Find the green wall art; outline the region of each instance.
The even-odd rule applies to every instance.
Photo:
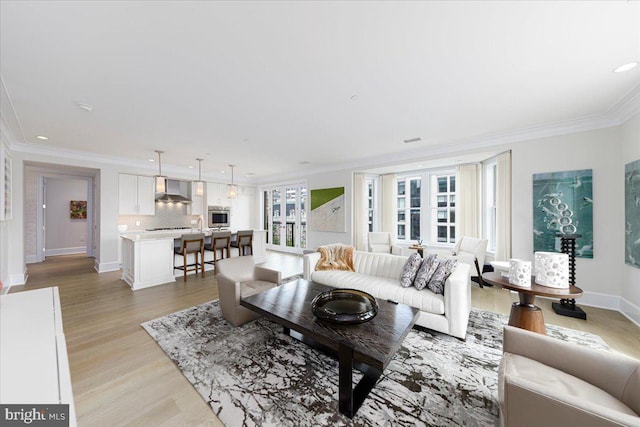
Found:
[[[625,263],[635,267],[640,268],[640,159],[625,165]]]
[[[533,174],[533,228],[534,251],[551,251],[560,252],[560,238],[556,237],[556,234],[570,235],[575,234],[582,236],[576,239],[576,257],[593,258],[594,251],[593,244],[593,181],[591,168],[586,170]]]
[[[345,232],[346,217],[345,210],[345,192],[344,187],[335,187],[337,188],[318,189],[310,191],[311,216],[310,219],[310,229],[314,231]]]

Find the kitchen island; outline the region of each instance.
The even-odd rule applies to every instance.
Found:
[[[175,275],[182,275],[182,270],[174,270],[174,265],[182,265],[182,255],[174,255],[174,239],[179,238],[184,234],[200,233],[199,229],[188,229],[186,230],[133,231],[121,235],[122,253],[122,279],[130,285],[132,290],[136,290],[158,285],[175,282]],[[266,231],[260,230],[254,230],[252,251],[256,263],[266,261]],[[213,261],[213,254],[205,250],[205,261]],[[218,229],[204,229],[203,233],[207,236]],[[213,265],[205,263],[205,271],[214,269]],[[193,254],[189,254],[188,263],[195,263]],[[231,256],[239,256],[237,249],[232,248]]]

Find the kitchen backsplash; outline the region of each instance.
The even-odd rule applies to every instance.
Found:
[[[136,230],[166,227],[191,227],[191,220],[197,220],[199,215],[188,215],[189,209],[187,204],[181,203],[156,203],[155,208],[155,215],[151,216],[147,215],[120,215],[118,225],[126,225],[128,230]],[[140,221],[140,225],[136,226],[136,221]]]

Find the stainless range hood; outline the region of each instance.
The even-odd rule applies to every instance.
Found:
[[[157,193],[155,198],[156,202],[169,202],[189,203],[193,202],[189,199],[188,194],[189,182],[169,179],[166,179],[166,193]]]

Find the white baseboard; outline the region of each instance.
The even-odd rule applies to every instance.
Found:
[[[74,254],[87,253],[87,248],[88,247],[85,246],[81,247],[70,247],[66,248],[46,249],[45,252],[45,256],[50,256],[63,255]]]
[[[636,325],[640,326],[640,307],[633,304],[622,297],[613,295],[587,291],[580,297],[576,299],[576,304],[580,306],[580,305],[606,309],[617,311],[621,313]],[[557,298],[540,297],[542,298],[553,299],[557,300]]]
[[[36,263],[40,262],[37,257],[36,255],[27,255],[25,259],[26,264],[35,263]]]
[[[105,263],[101,263],[96,259],[94,262],[94,268],[98,273],[102,273],[121,270],[120,269],[120,265],[118,261],[111,262]]]
[[[26,282],[28,275],[27,277],[27,273],[26,266],[22,274],[10,274],[9,279],[9,286],[20,285],[24,285]]]
[[[625,316],[634,323],[640,327],[640,307],[635,305],[623,298],[621,298],[620,311]]]

